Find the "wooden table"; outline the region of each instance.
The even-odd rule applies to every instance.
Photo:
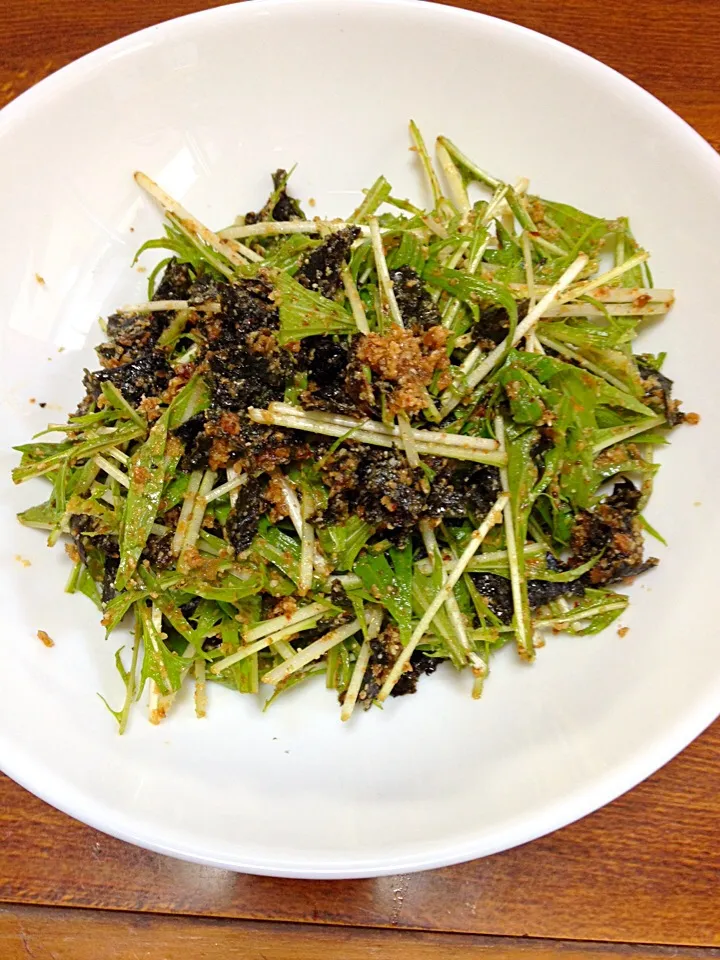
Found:
[[[563,956],[720,956],[720,721],[678,758],[633,792],[583,821],[524,847],[480,861],[428,873],[365,881],[311,882],[248,877],[171,860],[111,839],[55,811],[0,776],[0,960],[28,957],[68,960],[188,956],[198,960],[233,957],[264,958],[458,958],[486,954],[503,958]],[[713,0],[647,0],[643,3],[581,0],[568,5],[551,0],[462,0],[458,4],[514,20],[585,50],[645,86],[696,127],[716,148],[720,146],[720,2]],[[4,0],[0,53],[0,105],[79,55],[149,24],[215,4],[187,0]]]

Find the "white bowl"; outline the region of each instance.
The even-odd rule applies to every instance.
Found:
[[[0,584],[4,630],[0,654],[0,763],[10,776],[55,806],[108,833],[163,853],[243,871],[298,877],[359,877],[434,867],[500,851],[565,825],[631,788],[691,741],[720,711],[720,598],[715,571],[719,513],[714,498],[720,463],[718,420],[717,225],[720,221],[720,160],[705,142],[665,107],[627,80],[580,53],[508,23],[439,6],[401,0],[260,0],[206,11],[128,36],[62,70],[11,104],[0,116],[0,221],[4,235],[0,367]],[[69,565],[61,547],[50,552],[41,533],[18,526],[14,513],[42,497],[41,481],[14,489],[8,475],[16,457],[7,450],[73,407],[81,395],[80,376],[101,336],[96,317],[144,295],[145,278],[129,268],[135,248],[160,230],[160,216],[131,180],[134,169],[144,169],[209,224],[218,227],[264,199],[270,170],[298,162],[292,185],[301,196],[317,198],[316,211],[336,215],[353,209],[362,187],[384,172],[399,195],[418,195],[422,188],[405,130],[412,116],[430,138],[444,131],[483,166],[509,179],[528,174],[536,191],[610,217],[628,213],[638,237],[651,248],[657,284],[676,287],[678,302],[669,319],[646,335],[649,348],[669,350],[668,368],[687,407],[705,415],[700,429],[680,428],[666,450],[649,517],[670,543],[656,572],[632,586],[628,636],[557,637],[529,669],[508,649],[498,656],[481,702],[471,701],[465,678],[446,670],[421,684],[420,692],[341,725],[334,697],[319,682],[282,699],[264,716],[254,699],[212,689],[208,719],[197,721],[186,701],[158,728],[137,714],[122,739],[95,692],[118,704],[122,687],[112,664],[119,637],[104,641],[97,614],[84,598],[62,593]],[[41,627],[57,641],[49,651],[35,637]]]

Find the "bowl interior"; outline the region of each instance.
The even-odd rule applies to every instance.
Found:
[[[5,630],[0,650],[0,762],[10,775],[53,804],[108,832],[164,852],[247,871],[299,876],[362,876],[441,865],[509,847],[572,821],[634,785],[690,741],[720,710],[719,595],[712,576],[719,521],[712,497],[720,466],[715,359],[720,342],[715,316],[720,284],[716,263],[716,226],[720,219],[720,161],[705,143],[666,108],[614,72],[559,44],[503,22],[425,3],[364,0],[262,0],[211,10],[145,31],[95,53],[41,84],[0,115],[0,218],[8,241],[2,262],[4,301],[0,335],[0,578]],[[96,613],[85,599],[62,593],[69,566],[61,547],[49,552],[42,534],[16,525],[15,512],[44,498],[42,482],[12,487],[10,449],[76,405],[83,366],[95,366],[92,347],[101,337],[97,317],[145,295],[145,276],[130,266],[136,247],[159,232],[160,216],[131,180],[134,169],[146,171],[211,227],[219,228],[266,197],[269,171],[297,163],[292,188],[321,214],[346,214],[377,175],[384,172],[396,194],[427,200],[406,130],[412,116],[430,140],[445,132],[481,165],[505,178],[530,177],[534,191],[610,217],[627,214],[640,241],[651,249],[656,284],[677,290],[678,302],[668,320],[645,333],[648,350],[668,350],[667,369],[687,407],[704,415],[700,429],[681,428],[660,455],[663,465],[648,516],[671,546],[656,545],[661,567],[633,587],[627,635],[553,639],[528,669],[507,649],[497,656],[481,702],[471,701],[467,680],[443,669],[418,692],[341,725],[335,698],[318,683],[287,695],[263,715],[257,701],[213,688],[208,719],[197,721],[187,700],[158,728],[136,713],[123,739],[95,694],[101,691],[115,706],[122,695],[112,653],[127,637],[104,638]],[[34,637],[40,628],[57,640],[49,651]]]

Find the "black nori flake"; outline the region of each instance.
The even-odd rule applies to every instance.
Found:
[[[402,266],[390,273],[395,298],[405,325],[409,327],[418,327],[425,329],[441,324],[441,318],[438,308],[426,290],[421,279],[413,268],[406,266]]]
[[[464,480],[461,476],[454,474],[437,474],[433,480],[423,513],[429,519],[457,519],[464,518],[467,511],[468,489]]]
[[[109,603],[114,597],[116,593],[115,586],[115,581],[119,565],[119,557],[111,556],[106,555],[105,559],[103,579],[101,590],[101,600],[103,604]]]
[[[328,337],[312,337],[302,341],[306,354],[305,360],[309,376],[316,384],[324,386],[339,378],[343,377],[349,361],[349,352],[346,346],[338,341]]]
[[[495,467],[489,466],[481,466],[470,474],[466,481],[467,508],[484,517],[489,512],[502,490],[499,470]]]
[[[341,269],[344,262],[348,259],[352,244],[360,233],[358,227],[346,227],[333,233],[318,247],[305,257],[295,275],[295,279],[304,286],[329,298],[334,296],[342,286]]]
[[[282,222],[298,219],[305,219],[305,215],[298,200],[289,195],[285,186],[288,176],[287,171],[280,168],[271,175],[273,186],[273,193],[260,211],[256,213],[248,212],[244,218],[245,224],[252,224],[263,221],[272,220]],[[271,207],[275,193],[282,183],[283,185],[276,199]]]
[[[263,496],[265,483],[258,478],[253,478],[244,486],[240,488],[236,502],[229,514],[225,526],[226,537],[236,552],[240,553],[249,547],[257,532],[261,515],[266,511],[268,505]]]
[[[491,349],[503,341],[508,334],[510,322],[507,310],[499,305],[492,305],[481,311],[477,321],[470,330],[474,341],[482,348]],[[528,301],[522,301],[517,304],[519,323],[527,314],[529,305]]]
[[[292,356],[283,350],[278,362],[257,354],[253,354],[240,344],[208,352],[209,381],[214,406],[233,411],[244,410],[251,406],[265,407],[272,401],[283,399],[286,383],[293,371]]]
[[[679,410],[679,402],[672,399],[673,381],[662,373],[643,361],[642,357],[637,357],[637,362],[644,389],[643,401],[655,411],[664,415],[671,426],[684,422],[686,416]]]
[[[147,560],[158,569],[166,569],[172,566],[175,559],[172,552],[172,546],[173,534],[167,534],[162,536],[152,535],[149,537],[141,556],[141,560]]]
[[[510,624],[513,617],[514,608],[510,581],[506,578],[490,572],[470,573],[471,579],[479,594],[485,599],[491,612],[504,624]]]
[[[153,300],[184,300],[188,298],[188,294],[193,281],[193,274],[189,264],[178,262],[174,257],[167,265],[163,273],[162,278],[153,295]]]
[[[420,676],[424,674],[429,675],[435,671],[444,658],[429,657],[416,650],[411,656],[410,661],[411,670],[403,673],[393,688],[390,695],[396,697],[415,693]]]
[[[83,382],[89,395],[95,400],[101,394],[101,382],[111,382],[131,405],[137,406],[145,396],[151,397],[158,396],[165,390],[172,372],[163,354],[157,351],[152,350],[143,353],[134,361],[112,368],[93,372],[85,371]]]
[[[592,569],[580,579],[591,587],[619,582],[638,575],[660,563],[656,558],[643,559],[644,546],[642,529],[639,518],[641,492],[627,478],[615,483],[612,494],[591,511],[580,511],[576,517],[570,544],[572,565],[577,566],[600,554],[600,558]]]
[[[527,584],[528,598],[530,609],[545,605],[562,596],[574,596],[579,597],[584,595],[584,588],[582,583],[578,580],[570,582],[558,582],[535,579],[528,579]]]
[[[422,474],[411,469],[404,455],[389,449],[376,448],[363,451],[357,472],[357,503],[365,520],[373,524],[382,523],[386,528],[403,530],[408,536],[421,517],[426,501],[426,496],[418,485]]]
[[[175,434],[184,444],[185,449],[180,464],[180,470],[185,473],[189,473],[195,470],[204,469],[208,467],[210,451],[213,443],[213,438],[204,432],[207,418],[205,411],[193,416],[175,430]]]

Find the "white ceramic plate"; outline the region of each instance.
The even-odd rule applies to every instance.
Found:
[[[154,27],[104,48],[52,76],[8,107],[0,117],[0,222],[4,239],[0,352],[0,583],[3,627],[0,649],[0,763],[8,774],[50,803],[105,832],[167,854],[250,872],[303,877],[356,877],[434,867],[503,850],[578,819],[633,786],[691,741],[720,711],[720,597],[715,574],[719,512],[714,498],[720,467],[718,423],[717,226],[720,221],[720,159],[692,130],[652,97],[604,66],[558,43],[504,22],[424,3],[389,0],[263,0],[212,10]],[[670,319],[647,336],[649,348],[665,348],[685,406],[704,413],[702,428],[677,430],[649,514],[670,542],[657,572],[633,586],[628,635],[553,639],[529,669],[508,649],[497,658],[482,701],[471,701],[465,680],[446,670],[421,685],[421,692],[341,725],[334,697],[319,682],[282,699],[264,716],[255,701],[214,688],[207,720],[197,722],[187,701],[159,728],[137,715],[122,739],[95,692],[117,703],[122,690],[112,662],[117,636],[107,642],[88,601],[62,593],[69,566],[61,548],[49,552],[40,533],[17,526],[13,513],[40,498],[42,483],[12,488],[10,448],[74,406],[81,393],[80,375],[101,335],[95,318],[143,295],[145,279],[128,267],[136,246],[159,231],[159,215],[136,189],[130,174],[142,168],[216,228],[264,198],[270,169],[298,162],[292,186],[303,197],[316,197],[318,213],[340,214],[355,206],[359,188],[383,171],[400,195],[418,195],[421,185],[405,130],[412,115],[430,138],[445,131],[485,167],[507,178],[529,174],[536,191],[607,216],[630,214],[637,235],[652,249],[656,281],[677,288],[678,304]],[[49,651],[35,637],[41,627],[57,641]]]

